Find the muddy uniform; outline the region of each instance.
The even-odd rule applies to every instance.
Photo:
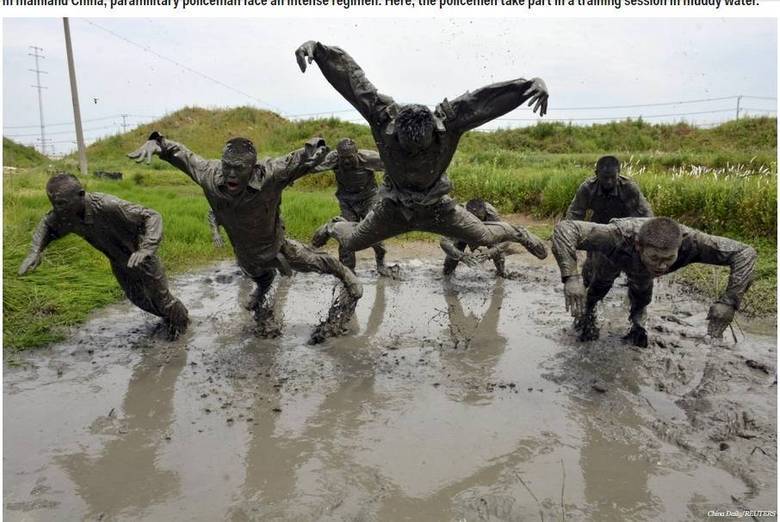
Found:
[[[157,212],[106,194],[86,192],[84,217],[74,220],[63,220],[53,211],[46,214],[34,231],[31,252],[41,253],[50,242],[71,233],[76,233],[109,259],[112,271],[128,299],[142,310],[163,318],[174,325],[186,326],[188,313],[184,305],[169,292],[163,265],[156,255],[151,255],[136,267],[130,269],[127,265],[132,254],[140,250],[155,252],[161,242],[163,229],[162,218]]]
[[[283,157],[262,159],[256,166],[246,190],[239,196],[232,196],[220,188],[223,183],[222,160],[205,160],[182,145],[167,139],[161,139],[159,157],[186,173],[201,187],[210,205],[218,224],[223,227],[230,240],[240,268],[257,283],[256,304],[260,304],[270,287],[278,269],[285,274],[291,274],[290,269],[302,272],[316,272],[334,275],[347,286],[352,279],[351,273],[347,276],[345,267],[334,258],[324,253],[315,251],[294,240],[285,238],[283,222],[280,213],[282,191],[297,179],[314,171],[316,152],[307,154],[306,149],[299,149]],[[310,144],[313,151],[325,146],[320,140],[313,140]]]
[[[379,198],[372,211],[359,223],[335,223],[328,225],[327,233],[348,250],[359,251],[385,239],[414,230],[426,231],[460,239],[474,245],[491,245],[506,241],[518,241],[518,233],[527,234],[504,222],[484,223],[448,196],[452,186],[446,172],[462,134],[510,111],[529,98],[522,96],[533,82],[522,79],[498,83],[465,94],[451,101],[445,100],[437,106],[434,115],[435,125],[433,143],[413,156],[401,147],[395,132],[395,120],[400,107],[391,97],[380,93],[367,79],[358,64],[342,49],[315,43],[313,57],[328,82],[359,111],[369,124],[381,158],[385,166],[385,180],[379,191]]]
[[[616,184],[611,193],[606,193],[600,185],[597,176],[588,179],[581,184],[568,208],[564,220],[585,220],[586,212],[589,208],[592,212],[590,221],[602,224],[607,224],[614,218],[641,217],[654,217],[652,209],[635,182],[623,176],[618,176]],[[596,251],[588,251],[582,270],[583,281],[586,288],[590,283],[594,273],[600,271],[614,272],[615,268],[609,258]],[[603,264],[611,265],[611,268],[599,269]]]
[[[612,219],[608,225],[581,221],[562,221],[556,225],[552,240],[552,250],[560,269],[563,282],[578,275],[576,255],[577,249],[600,253],[613,262],[595,267],[591,283],[587,288],[586,308],[591,309],[604,298],[621,271],[626,273],[628,281],[628,294],[631,306],[629,319],[638,324],[643,324],[645,317],[645,309],[652,299],[653,277],[643,264],[635,245],[639,229],[649,218]],[[711,235],[680,225],[683,236],[677,259],[668,271],[672,272],[693,263],[731,266],[731,271],[727,287],[717,302],[727,304],[738,309],[743,295],[752,282],[757,254],[752,247],[727,238]]]
[[[444,262],[443,271],[445,275],[451,274],[457,267],[460,262],[459,257],[459,252],[464,252],[467,246],[473,251],[479,246],[477,245],[470,245],[466,242],[453,238],[445,238],[441,238],[440,245],[447,255]],[[505,267],[505,256],[501,250],[496,250],[496,253],[491,257],[497,270],[498,275],[503,275]],[[490,203],[485,203],[486,219],[482,222],[500,222],[501,220],[497,210]]]
[[[314,171],[321,172],[332,170],[335,174],[337,185],[336,196],[340,206],[341,216],[351,222],[357,222],[366,217],[377,200],[377,186],[374,172],[384,170],[384,166],[377,152],[369,150],[359,150],[357,154],[358,164],[354,170],[346,171],[340,168],[338,151],[331,151],[320,165]],[[354,251],[346,250],[340,244],[339,249],[339,260],[346,266],[354,270],[356,263]],[[378,266],[383,265],[386,249],[383,242],[370,245],[374,250]]]

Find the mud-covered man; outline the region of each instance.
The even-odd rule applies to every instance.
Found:
[[[439,244],[446,255],[443,266],[443,275],[450,276],[461,262],[473,267],[483,259],[492,259],[498,277],[505,277],[505,257],[504,252],[500,246],[496,245],[480,255],[476,253],[477,246],[454,238],[442,237]],[[477,197],[466,202],[466,209],[482,222],[500,222],[501,218],[494,206]],[[471,249],[470,253],[465,252],[467,246]]]
[[[561,271],[566,307],[582,326],[578,338],[582,341],[598,339],[599,332],[596,323],[596,306],[607,294],[621,271],[627,275],[630,306],[629,319],[631,326],[625,339],[637,346],[647,346],[646,309],[652,298],[653,279],[693,263],[730,266],[730,274],[727,287],[718,300],[710,307],[708,315],[708,335],[719,339],[739,308],[742,297],[752,283],[757,253],[752,247],[727,238],[715,236],[681,225],[668,217],[614,219],[608,224],[564,220],[556,225],[552,241],[552,250]],[[586,289],[577,271],[576,250],[601,253],[613,262],[595,267],[590,283]]]
[[[321,172],[332,170],[335,175],[337,186],[336,197],[339,203],[342,218],[350,222],[357,222],[366,217],[377,199],[377,185],[374,172],[385,170],[378,153],[374,151],[358,149],[356,144],[351,138],[344,138],[338,143],[335,151],[329,152],[325,159],[315,170]],[[380,275],[386,276],[391,275],[391,271],[385,264],[386,249],[383,243],[379,242],[372,245],[375,255],[377,271]],[[356,257],[354,251],[347,250],[339,245],[339,260],[354,272],[356,264]]]
[[[564,219],[571,220],[585,220],[587,211],[593,212],[589,221],[605,224],[614,218],[637,217],[652,217],[653,213],[651,208],[637,184],[628,178],[620,175],[620,162],[615,156],[603,156],[596,162],[595,176],[586,180],[581,184],[568,208]]]
[[[76,177],[61,172],[48,180],[45,191],[54,209],[42,218],[34,232],[30,251],[17,272],[23,275],[33,270],[40,264],[43,252],[51,242],[70,233],[76,233],[109,259],[112,271],[128,299],[138,307],[145,311],[162,318],[169,339],[174,339],[186,330],[188,323],[188,312],[185,306],[170,293],[162,264],[155,253],[162,239],[163,225],[161,217],[157,212],[106,194],[86,192]]]
[[[586,214],[590,211],[589,221],[606,225],[612,218],[641,217],[650,217],[654,215],[638,184],[626,177],[620,175],[620,162],[615,156],[602,156],[596,163],[595,176],[584,181],[580,186],[567,210],[564,219],[571,220],[586,220]],[[611,260],[597,251],[588,251],[582,270],[583,284],[588,287],[595,272],[611,272],[617,270]],[[594,323],[585,321],[582,317],[575,326],[585,340],[595,335],[588,330],[595,327]]]
[[[331,307],[328,318],[313,333],[311,342],[320,342],[329,336],[342,333],[344,326],[352,315],[357,301],[362,296],[362,286],[353,273],[331,256],[315,251],[296,241],[285,238],[280,209],[282,191],[297,179],[314,171],[329,152],[322,139],[312,139],[302,148],[278,158],[268,158],[258,162],[255,147],[247,138],[233,138],[226,143],[221,160],[206,160],[191,151],[183,145],[154,132],[147,142],[128,156],[139,161],[150,160],[153,155],[157,155],[190,176],[202,189],[214,213],[217,223],[223,227],[232,245],[239,265],[246,275],[252,278],[258,286],[246,308],[253,312],[258,325],[258,334],[265,336],[279,335],[279,328],[273,316],[273,303],[269,293],[277,270],[288,276],[293,270],[301,272],[315,272],[333,275],[343,283],[344,288]]]
[[[526,102],[542,115],[546,114],[548,94],[542,79],[520,79],[493,84],[463,95],[451,101],[445,100],[433,111],[422,105],[396,103],[392,98],[378,92],[355,61],[342,49],[309,40],[297,49],[296,56],[300,69],[305,72],[308,63],[315,61],[325,77],[338,92],[359,111],[369,124],[385,169],[385,181],[379,193],[379,199],[371,212],[358,223],[347,222],[342,218],[336,218],[315,232],[313,244],[320,246],[333,236],[346,250],[359,251],[385,239],[413,230],[427,231],[458,239],[474,245],[492,245],[506,241],[519,242],[535,256],[543,259],[548,254],[541,240],[524,229],[502,222],[483,223],[447,196],[453,186],[446,175],[446,170],[464,133],[505,114]]]

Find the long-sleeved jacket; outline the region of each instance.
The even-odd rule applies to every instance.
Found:
[[[284,227],[280,212],[282,190],[290,185],[297,179],[311,172],[325,156],[318,156],[317,151],[326,146],[321,138],[310,141],[307,148],[299,149],[281,157],[263,159],[256,165],[246,190],[239,196],[232,196],[225,189],[221,160],[207,160],[194,153],[181,144],[164,138],[161,142],[160,158],[170,163],[191,177],[202,189],[219,223],[225,230],[231,242],[239,265],[252,277],[269,268],[268,263],[275,259],[284,240]]]
[[[435,129],[432,145],[412,156],[400,146],[395,131],[395,122],[400,106],[389,96],[379,93],[355,61],[342,49],[317,43],[314,49],[314,58],[328,82],[351,104],[359,111],[369,124],[386,171],[385,182],[381,190],[382,195],[393,199],[403,205],[433,205],[451,190],[452,185],[445,173],[463,134],[516,108],[531,96],[523,95],[531,85],[531,81],[522,79],[496,83],[464,94],[450,101],[445,99],[434,110]]]
[[[637,217],[652,217],[653,213],[649,204],[643,195],[638,185],[633,181],[623,176],[618,176],[616,185],[612,193],[605,193],[599,183],[597,177],[590,178],[583,182],[578,189],[573,200],[568,208],[564,219],[571,220],[584,220],[588,208],[593,211],[590,221],[597,223],[605,224],[614,218]]]
[[[142,249],[155,252],[162,239],[163,226],[161,217],[157,212],[107,194],[97,193],[85,193],[85,212],[83,218],[67,220],[59,216],[53,211],[48,212],[41,220],[35,230],[32,241],[31,252],[41,253],[49,243],[70,233],[79,235],[121,269],[126,269],[127,262],[132,253]]]
[[[578,275],[576,251],[581,250],[601,252],[630,277],[638,279],[652,279],[653,275],[645,268],[636,247],[636,240],[641,226],[648,218],[612,219],[609,224],[599,224],[590,222],[565,220],[556,225],[552,240],[552,250],[561,272],[562,280]],[[731,270],[727,287],[718,301],[738,308],[742,297],[752,282],[757,255],[755,250],[747,245],[727,238],[710,235],[680,224],[683,237],[676,260],[668,272],[673,272],[692,263],[700,263],[729,266]]]
[[[360,149],[357,154],[357,168],[346,171],[339,166],[339,151],[332,151],[328,153],[323,161],[315,168],[315,172],[333,171],[336,177],[337,187],[336,197],[340,200],[351,202],[365,201],[372,198],[377,192],[377,186],[374,173],[385,169],[378,152]]]

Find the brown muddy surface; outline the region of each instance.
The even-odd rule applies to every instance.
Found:
[[[719,345],[704,343],[706,303],[689,296],[676,284],[660,280],[651,309],[649,349],[636,349],[620,342],[626,326],[626,288],[618,284],[601,309],[602,339],[582,345],[574,340],[555,267],[523,255],[508,259],[515,278],[496,281],[489,263],[481,271],[461,266],[449,283],[440,278],[440,256],[414,259],[425,247],[391,248],[390,257],[404,257],[401,280],[376,279],[367,256],[358,264],[365,291],[348,335],[313,347],[305,343],[331,301],[333,281],[322,276],[299,274],[279,284],[277,305],[284,316],[284,336],[270,341],[253,337],[250,314],[241,308],[251,289],[231,263],[174,279],[174,291],[190,308],[193,326],[180,340],[168,344],[154,332],[155,320],[126,302],[101,310],[66,342],[7,360],[4,370],[4,515],[9,520],[685,520],[703,520],[709,510],[776,509],[776,337],[744,328]]]

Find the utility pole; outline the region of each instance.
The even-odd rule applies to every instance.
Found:
[[[123,133],[126,133],[127,131],[127,126],[126,119],[128,116],[128,114],[122,114],[121,116],[123,121],[122,124]]]
[[[63,18],[64,30],[70,82],[77,141],[79,152],[79,157],[80,169],[82,176],[86,177],[88,175],[87,166],[87,161],[80,112],[75,70],[68,18]]]
[[[39,59],[46,58],[41,54],[38,53],[43,51],[43,49],[35,46],[30,46],[33,52],[27,54],[35,58],[35,69],[28,69],[32,72],[36,72],[36,85],[31,86],[37,89],[38,93],[38,99],[40,123],[40,150],[41,154],[46,155],[46,148],[45,127],[42,100],[42,90],[47,88],[41,85],[40,74],[47,74],[46,72],[39,69]]]
[[[736,116],[736,120],[739,120],[740,114],[740,104],[742,97],[742,95],[739,95],[737,98]]]

